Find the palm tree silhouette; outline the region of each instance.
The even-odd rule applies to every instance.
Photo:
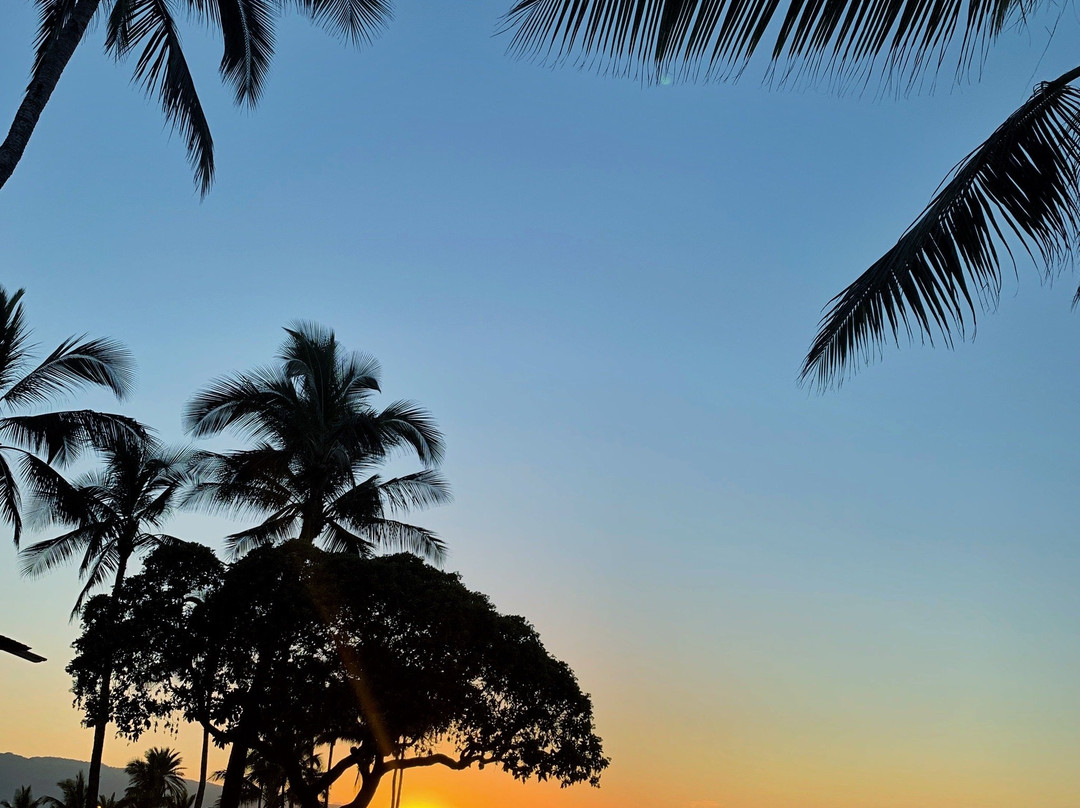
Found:
[[[260,97],[274,50],[274,21],[279,12],[295,8],[332,33],[356,42],[369,40],[390,16],[388,4],[381,0],[204,0],[40,0],[40,19],[31,79],[5,140],[0,145],[0,189],[9,180],[60,77],[95,17],[104,21],[106,53],[119,60],[138,50],[133,76],[149,95],[157,96],[167,122],[182,133],[196,181],[203,195],[209,190],[215,173],[212,134],[183,51],[175,15],[178,6],[220,32],[224,51],[219,68],[223,80],[234,87],[236,104],[254,106]]]
[[[14,544],[19,547],[23,527],[21,486],[15,469],[36,488],[45,489],[62,481],[50,464],[68,464],[83,450],[95,444],[131,433],[140,434],[141,429],[136,422],[123,416],[83,410],[24,415],[16,413],[19,407],[43,404],[86,386],[103,386],[122,398],[131,387],[132,361],[129,353],[117,342],[106,339],[67,338],[40,362],[33,364],[29,348],[30,332],[26,324],[22,303],[23,289],[11,295],[0,285],[0,401],[4,414],[0,416],[0,519],[12,525]]]
[[[45,797],[45,803],[53,808],[85,808],[95,801],[89,796],[94,793],[88,789],[88,784],[83,773],[80,769],[75,778],[68,778],[57,783],[61,791],[61,798]]]
[[[131,808],[184,808],[188,802],[188,793],[183,778],[182,759],[176,751],[168,748],[155,747],[145,751],[143,759],[133,759],[125,766],[125,772],[129,778],[129,784],[125,791],[124,802]]]
[[[110,621],[115,620],[117,599],[131,558],[171,538],[158,531],[179,502],[182,489],[191,483],[188,452],[163,448],[156,440],[145,435],[123,434],[102,443],[97,447],[104,465],[71,483],[53,475],[46,485],[34,485],[35,515],[43,525],[61,525],[72,528],[58,536],[37,543],[23,551],[25,574],[38,575],[81,555],[80,572],[85,584],[76,601],[72,616],[79,611],[91,590],[111,579]],[[97,794],[106,728],[109,720],[112,656],[106,652],[94,715],[90,716],[94,727],[94,738],[89,771],[89,794]]]
[[[518,0],[507,18],[512,52],[551,63],[568,63],[655,82],[738,77],[759,50],[768,52],[768,76],[778,83],[825,78],[842,86],[861,85],[876,77],[899,91],[916,86],[955,57],[957,78],[977,69],[988,48],[1007,27],[1024,27],[1041,4],[1012,0],[971,0],[947,3],[912,0],[827,0],[810,4],[793,0]],[[1080,66],[1036,87],[1034,94],[982,143],[961,160],[923,212],[885,254],[831,302],[803,365],[800,378],[823,387],[838,382],[855,366],[874,358],[886,342],[905,335],[950,344],[973,326],[977,308],[993,308],[1000,296],[1002,259],[1019,246],[1049,275],[1076,249],[1080,222],[1080,88]]]
[[[202,438],[231,429],[256,442],[253,448],[224,453],[200,454],[200,481],[193,490],[192,500],[212,508],[254,512],[266,517],[257,526],[229,535],[231,549],[240,554],[254,547],[293,538],[310,543],[320,541],[328,550],[368,555],[378,548],[402,549],[439,561],[446,551],[442,542],[432,531],[390,518],[407,510],[447,502],[451,496],[444,480],[434,469],[443,455],[443,438],[427,411],[408,401],[396,401],[379,411],[370,405],[371,395],[379,390],[379,365],[371,357],[343,351],[331,331],[309,323],[286,329],[288,335],[274,367],[218,379],[186,406],[184,421],[190,433]],[[375,471],[398,450],[411,450],[427,469],[385,480]]]
[[[33,797],[31,786],[23,786],[16,789],[12,801],[4,800],[0,800],[0,808],[38,808],[47,801],[47,797],[37,798]]]

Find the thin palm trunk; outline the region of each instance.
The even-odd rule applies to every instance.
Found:
[[[4,186],[20,160],[43,111],[57,84],[62,73],[75,51],[102,0],[77,0],[67,23],[45,54],[28,87],[5,140],[0,146],[0,189]]]
[[[207,782],[209,734],[208,724],[204,722],[203,731],[200,764],[200,773],[197,790],[192,808],[202,808],[202,804],[204,799],[206,783]]]
[[[250,689],[245,700],[237,725],[237,731],[233,739],[217,808],[239,808],[242,800],[249,748],[258,731],[257,700],[261,695],[266,685],[268,670],[272,663],[268,655],[260,650]]]
[[[87,783],[87,808],[97,808],[103,750],[107,726],[110,714],[111,678],[113,667],[113,650],[108,649],[98,696],[98,711],[95,717],[94,736]],[[120,555],[114,580],[109,607],[109,623],[114,624],[116,620],[118,599],[123,582],[130,553],[125,552]]]
[[[332,738],[329,744],[328,757],[326,771],[331,771],[333,764],[334,741]],[[329,803],[330,785],[328,784],[324,793],[324,808],[329,808]]]

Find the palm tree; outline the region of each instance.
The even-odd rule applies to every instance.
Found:
[[[34,798],[30,785],[17,788],[11,801],[5,800],[0,800],[0,808],[37,808],[46,802],[47,798]]]
[[[115,620],[115,605],[131,558],[171,538],[158,531],[179,501],[181,490],[189,484],[189,457],[186,451],[167,449],[148,436],[125,434],[103,443],[98,448],[104,467],[85,474],[73,484],[54,477],[35,487],[36,515],[43,525],[55,524],[71,528],[57,536],[33,545],[24,551],[24,573],[38,575],[81,555],[80,574],[86,582],[77,599],[72,614],[77,614],[90,591],[111,578],[110,621]],[[105,653],[95,713],[90,718],[95,730],[89,771],[88,794],[98,794],[102,753],[110,711],[112,655]]]
[[[952,3],[913,0],[829,0],[810,4],[794,0],[518,0],[507,19],[512,52],[552,63],[570,63],[656,82],[737,77],[761,49],[770,55],[769,75],[779,83],[823,77],[842,85],[863,84],[874,76],[899,89],[916,86],[955,56],[958,78],[970,73],[1004,29],[1024,26],[1044,4],[1022,0],[970,0]],[[950,343],[973,325],[977,307],[994,307],[1000,294],[1002,256],[1021,246],[1048,275],[1076,249],[1080,212],[1080,66],[1038,86],[1031,98],[956,166],[935,197],[892,248],[832,301],[803,365],[801,379],[823,386],[838,382],[856,365],[873,358],[884,343],[905,335]]]
[[[125,772],[129,778],[129,784],[125,791],[125,803],[134,808],[186,808],[189,798],[183,778],[182,760],[178,753],[171,749],[155,747],[145,751],[143,759],[133,759],[125,766]]]
[[[410,401],[397,401],[378,411],[369,404],[372,394],[379,390],[379,366],[372,357],[343,351],[330,331],[309,323],[289,328],[276,366],[218,380],[188,403],[184,418],[188,431],[201,438],[232,429],[255,442],[255,447],[226,453],[203,453],[200,457],[201,480],[193,490],[193,500],[213,508],[255,512],[265,517],[258,525],[228,536],[233,551],[241,554],[254,547],[290,538],[310,543],[320,540],[330,551],[369,555],[377,548],[404,549],[437,561],[444,556],[444,545],[432,531],[390,518],[395,513],[449,501],[448,485],[433,468],[442,460],[443,438],[428,413]],[[411,474],[384,480],[376,471],[396,450],[410,449],[427,468]]]
[[[26,324],[22,303],[23,289],[9,296],[0,285],[0,401],[4,414],[0,414],[0,519],[12,526],[14,543],[18,548],[22,532],[22,496],[17,472],[38,487],[56,484],[59,478],[49,464],[65,465],[88,446],[132,432],[139,433],[141,428],[129,418],[86,410],[53,412],[29,415],[18,414],[17,410],[28,405],[39,405],[87,386],[102,386],[111,390],[119,397],[125,395],[131,384],[133,364],[129,353],[119,343],[106,339],[68,338],[37,364],[33,363],[29,348],[30,332]]]
[[[248,754],[240,787],[240,803],[245,804],[255,804],[257,808],[283,808],[282,794],[286,785],[286,776],[280,767],[263,758],[259,753],[253,751]],[[218,782],[225,781],[227,773],[225,769],[213,772],[212,779]]]
[[[45,797],[45,803],[54,808],[84,808],[92,802],[90,795],[95,792],[90,791],[84,774],[80,769],[75,778],[68,778],[57,783],[61,791],[61,798]]]
[[[218,509],[253,512],[265,518],[257,525],[227,537],[235,553],[285,539],[309,543],[319,541],[331,551],[368,555],[383,547],[408,550],[436,561],[444,557],[444,545],[433,532],[390,517],[409,509],[449,501],[449,488],[434,468],[442,459],[443,439],[428,412],[409,401],[396,401],[379,411],[370,404],[371,395],[379,390],[379,366],[373,358],[341,349],[332,331],[304,322],[289,329],[275,366],[220,379],[195,396],[186,408],[184,418],[188,431],[201,438],[232,429],[253,441],[255,447],[226,453],[203,453],[200,458],[200,481],[193,490],[191,501]],[[239,806],[245,763],[253,726],[244,717],[233,740],[220,803],[223,808]],[[376,471],[391,455],[410,449],[427,468],[415,473],[384,480]],[[257,670],[250,697],[257,700],[260,676]]]
[[[182,46],[175,13],[182,9],[221,33],[223,53],[219,68],[223,80],[234,87],[236,104],[254,106],[261,94],[274,50],[274,24],[276,15],[294,7],[331,32],[355,43],[366,41],[378,32],[390,15],[386,0],[165,0],[37,0],[41,15],[30,82],[5,140],[0,145],[0,188],[6,183],[22,156],[41,115],[62,74],[95,17],[104,21],[106,53],[119,61],[138,50],[133,79],[160,102],[166,121],[183,135],[198,187],[204,195],[209,190],[214,174],[213,140]]]

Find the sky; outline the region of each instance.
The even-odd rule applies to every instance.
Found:
[[[0,284],[26,290],[26,313],[43,350],[71,334],[111,335],[129,345],[139,364],[137,392],[120,405],[95,392],[68,403],[128,412],[180,444],[182,404],[211,378],[269,362],[291,320],[314,319],[383,363],[384,401],[411,397],[430,409],[445,432],[455,503],[415,517],[448,542],[450,567],[505,612],[525,615],[593,697],[598,732],[612,761],[599,789],[519,783],[498,772],[409,772],[403,808],[589,807],[694,808],[1071,808],[1080,802],[1080,639],[1074,506],[1080,424],[1071,407],[1080,394],[1080,313],[1071,311],[1074,275],[1046,285],[1023,260],[1007,278],[998,312],[981,318],[976,339],[953,350],[904,345],[824,395],[797,387],[796,375],[825,303],[894,243],[952,166],[1024,101],[1034,84],[1072,68],[1080,26],[1071,6],[1004,35],[975,81],[906,97],[766,87],[752,68],[737,84],[655,86],[511,60],[497,31],[506,0],[402,4],[382,37],[358,51],[293,16],[283,21],[267,90],[257,110],[237,110],[217,78],[218,47],[196,23],[185,28],[185,46],[215,134],[217,185],[200,200],[177,138],[92,31],[67,68],[12,179],[0,192]],[[0,658],[0,751],[86,759],[90,750],[64,674],[76,628],[67,619],[79,587],[73,569],[24,580],[12,544],[0,545],[0,632],[30,643],[48,663]],[[13,114],[28,73],[35,20],[32,3],[6,3],[0,28],[0,116]],[[195,771],[196,737],[108,742],[104,762],[120,766],[154,742],[179,746]],[[235,523],[184,513],[171,532],[216,546]]]

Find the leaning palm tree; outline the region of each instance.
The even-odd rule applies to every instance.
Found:
[[[146,751],[143,758],[131,760],[126,766],[125,771],[129,778],[129,784],[125,791],[125,803],[132,808],[185,808],[189,799],[186,785],[183,779],[182,759],[176,751],[168,748],[155,747]]]
[[[132,374],[132,361],[129,353],[119,343],[106,339],[67,338],[40,362],[33,362],[29,346],[30,332],[26,324],[22,303],[23,289],[11,295],[0,285],[0,519],[12,526],[14,543],[18,548],[22,532],[22,494],[19,476],[40,486],[47,486],[59,478],[49,464],[63,465],[73,460],[81,451],[94,444],[141,429],[130,418],[84,410],[51,412],[28,415],[17,412],[22,407],[43,404],[87,386],[103,386],[122,397],[129,390]]]
[[[47,801],[47,797],[37,798],[33,797],[31,786],[23,786],[16,789],[11,801],[7,800],[0,800],[0,808],[38,808]]]
[[[518,0],[507,20],[513,52],[552,63],[566,63],[663,82],[740,76],[754,55],[765,50],[769,76],[778,83],[823,78],[841,86],[862,85],[874,77],[900,92],[933,77],[947,62],[955,65],[958,78],[975,72],[988,48],[1008,28],[1023,28],[1051,3],[1037,0],[824,0],[812,3],[789,0]],[[950,343],[972,328],[977,308],[994,307],[1000,294],[1003,262],[1010,263],[1014,251],[1027,253],[1048,276],[1077,249],[1080,207],[1080,66],[1044,83],[983,142],[961,160],[925,210],[887,252],[831,303],[802,367],[801,378],[821,386],[839,382],[847,371],[877,355],[884,343],[905,336]]]
[[[333,33],[355,42],[366,41],[378,32],[390,15],[385,0],[38,0],[40,20],[30,81],[5,140],[0,145],[0,188],[9,180],[62,74],[96,16],[104,22],[106,53],[119,61],[137,51],[133,79],[160,102],[166,121],[182,133],[200,192],[207,193],[214,177],[213,143],[207,119],[182,47],[176,14],[183,11],[219,31],[224,49],[219,68],[223,80],[234,88],[236,104],[254,106],[261,95],[274,49],[274,25],[277,15],[294,8]]]
[[[232,429],[255,443],[251,448],[223,453],[200,454],[200,482],[193,488],[192,501],[213,508],[256,513],[263,517],[257,525],[227,537],[235,553],[282,540],[319,541],[331,551],[368,555],[378,548],[403,549],[437,561],[444,556],[444,545],[433,532],[392,518],[405,511],[449,501],[448,486],[434,468],[442,459],[443,438],[428,413],[410,401],[396,401],[380,411],[371,406],[371,395],[379,390],[379,365],[370,357],[342,350],[332,331],[307,323],[289,329],[276,366],[219,379],[188,403],[184,418],[188,431],[201,438]],[[377,470],[398,450],[411,450],[427,469],[384,480]]]
[[[168,449],[146,435],[124,434],[102,442],[98,449],[103,465],[70,483],[54,476],[34,487],[35,517],[42,526],[61,525],[71,529],[23,550],[25,574],[38,575],[79,556],[80,574],[85,582],[71,615],[76,615],[92,590],[111,580],[110,620],[114,620],[117,599],[130,561],[138,554],[172,538],[159,531],[180,500],[183,489],[190,484],[188,454],[182,450]],[[89,771],[88,794],[98,794],[102,753],[110,711],[112,656],[105,652],[97,700],[87,720],[95,729]]]

